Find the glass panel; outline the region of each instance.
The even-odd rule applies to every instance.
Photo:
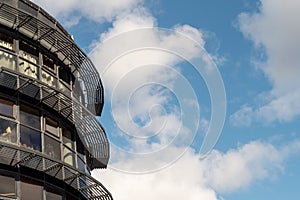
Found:
[[[22,59],[19,59],[19,72],[23,74],[31,77],[35,79],[37,79],[38,75],[38,68],[33,64],[29,62]]]
[[[59,79],[63,81],[68,84],[70,84],[70,73],[71,75],[70,69],[69,69],[65,67],[59,67]]]
[[[83,144],[79,138],[77,138],[76,142],[77,152],[81,159],[84,160],[85,153],[85,149]]]
[[[50,133],[56,136],[59,136],[58,126],[58,122],[48,117],[45,117],[45,130]]]
[[[67,147],[64,146],[63,149],[63,156],[64,154],[63,160],[64,162],[72,166],[76,165],[75,164],[74,160],[75,156],[74,158],[74,152],[73,154],[72,150]]]
[[[7,116],[12,117],[14,116],[13,109],[13,102],[1,99],[0,100],[0,114]]]
[[[3,51],[0,51],[0,64],[1,68],[2,66],[10,69],[15,70],[15,66],[16,64],[15,60],[15,56],[12,55]]]
[[[0,33],[0,46],[5,48],[8,49],[13,50],[13,38],[10,36],[4,33]]]
[[[29,61],[35,64],[37,64],[38,52],[37,48],[30,44],[25,42],[26,41],[21,40],[19,44],[19,49],[20,47],[19,54],[20,56]]]
[[[63,142],[65,145],[66,146],[74,150],[74,137],[71,131],[65,128],[62,129],[63,137]]]
[[[47,192],[46,195],[46,200],[62,200],[63,199],[63,195],[62,197],[61,195],[50,192]]]
[[[57,83],[57,80],[55,76],[53,75],[52,75],[44,70],[42,70],[42,73],[41,78],[42,82],[43,82],[52,87],[56,87]]]
[[[45,134],[44,142],[44,146],[45,150],[44,148],[45,154],[46,154],[55,159],[61,160],[59,159],[61,159],[60,142],[46,135]]]
[[[28,128],[24,126],[21,126],[20,135],[21,138],[20,139],[21,145],[26,148],[29,148],[34,150],[41,151],[41,133],[32,129]]]
[[[45,55],[43,55],[43,66],[46,67],[46,68],[52,70],[50,71],[55,71],[54,61],[52,59]]]
[[[38,110],[23,104],[21,104],[20,109],[20,119],[22,124],[26,124],[27,125],[35,128],[40,129],[40,114]]]
[[[3,141],[11,143],[16,143],[17,141],[16,127],[16,123],[13,122],[8,120],[2,119],[0,117],[0,140]]]
[[[0,197],[14,197],[16,196],[15,189],[15,179],[11,177],[1,176],[0,177]]]
[[[77,158],[78,164],[78,170],[83,171],[81,172],[85,172],[85,165],[84,161],[80,159],[80,157]]]
[[[39,200],[43,199],[43,187],[37,183],[33,181],[29,180],[22,180],[21,185],[21,199],[24,200]]]

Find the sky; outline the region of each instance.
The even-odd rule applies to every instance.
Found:
[[[281,0],[190,0],[186,1],[170,0],[88,0],[83,3],[78,0],[52,1],[33,0],[59,20],[74,37],[75,42],[88,54],[98,70],[105,88],[105,106],[100,121],[104,127],[111,144],[111,156],[108,170],[93,170],[92,175],[105,185],[116,200],[142,199],[235,200],[295,199],[299,197],[300,163],[300,135],[299,131],[300,109],[300,80],[299,51],[300,53],[299,1],[286,0],[283,5]]]

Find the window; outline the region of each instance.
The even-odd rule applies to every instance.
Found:
[[[2,119],[0,117],[0,140],[3,141],[11,143],[15,143],[17,142],[16,127],[16,123],[8,120]]]
[[[63,140],[64,145],[73,150],[74,150],[74,144],[75,140],[73,135],[71,131],[65,128],[62,128]]]
[[[21,123],[37,129],[40,129],[40,114],[38,110],[23,104],[21,104],[20,109],[20,119]]]
[[[45,154],[46,154],[55,159],[59,160],[61,159],[60,142],[46,135],[44,137],[44,148]]]
[[[75,165],[75,161],[74,152],[70,149],[68,147],[64,146],[63,149],[63,157],[64,155],[63,160],[64,162],[74,167]]]
[[[20,133],[20,141],[22,146],[26,148],[29,148],[33,150],[41,151],[41,134],[40,132],[24,126],[21,126]]]
[[[2,199],[1,197],[8,197],[12,198],[16,196],[15,185],[15,179],[13,177],[1,176],[0,175],[0,199]]]
[[[47,191],[46,196],[46,200],[63,200],[63,196],[61,195],[50,192]]]
[[[78,156],[77,160],[78,162],[78,170],[79,170],[83,172],[85,172],[85,164],[83,160],[80,160],[82,159]]]
[[[85,152],[85,148],[83,144],[80,139],[81,138],[77,138],[76,143],[77,153],[82,160],[84,160]]]
[[[15,56],[14,56],[10,54],[0,50],[0,66],[2,66],[10,69],[15,70],[15,66],[16,64],[15,60]]]
[[[48,117],[45,117],[45,130],[50,133],[56,136],[59,136],[58,122]]]
[[[48,69],[49,69],[54,72],[55,71],[55,67],[53,59],[52,59],[45,55],[43,55],[43,66],[47,68]]]
[[[10,117],[14,117],[14,104],[13,102],[2,99],[0,99],[0,114],[3,115]]]
[[[32,180],[26,179],[21,179],[21,199],[24,200],[39,200],[43,199],[43,187],[37,182]]]
[[[66,67],[59,67],[59,79],[65,82],[66,83],[70,84],[71,79],[70,78],[70,73],[71,75],[70,69],[69,69]]]
[[[32,63],[37,64],[38,51],[37,48],[32,45],[29,44],[24,41],[20,41],[19,44],[20,52],[19,50],[19,55],[25,59],[31,62]]]
[[[0,33],[0,46],[10,50],[13,50],[13,38],[10,36],[4,33]]]

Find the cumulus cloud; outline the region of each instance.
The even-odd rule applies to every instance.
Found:
[[[258,11],[251,13],[241,13],[238,19],[240,29],[246,37],[253,41],[258,50],[263,51],[266,56],[266,61],[261,61],[259,67],[265,74],[273,86],[272,90],[268,92],[272,99],[262,106],[253,109],[252,115],[254,119],[259,120],[263,119],[266,122],[272,122],[276,121],[285,122],[291,121],[300,115],[300,108],[297,103],[300,99],[300,92],[299,88],[300,80],[299,78],[300,72],[299,60],[300,44],[299,36],[300,32],[300,28],[298,25],[300,2],[291,0],[285,1],[284,6],[280,0],[276,0],[272,1],[268,0],[262,0]]]
[[[40,5],[53,15],[61,19],[63,23],[71,26],[77,24],[82,16],[100,23],[107,21],[112,21],[117,16],[124,13],[128,13],[137,8],[142,1],[140,0],[112,0],[108,1],[102,0],[89,0],[88,2],[77,0],[63,0],[65,1],[57,0],[46,1],[42,0],[34,0],[32,1]]]
[[[156,173],[140,175],[135,175],[118,172],[111,169],[104,171],[93,171],[93,175],[103,182],[109,189],[112,193],[115,199],[121,200],[134,199],[170,199],[175,200],[183,199],[192,200],[196,199],[215,200],[220,199],[220,195],[227,193],[234,192],[247,187],[252,183],[257,181],[275,179],[273,178],[284,172],[284,162],[294,153],[300,151],[300,141],[293,141],[281,147],[276,148],[272,144],[258,141],[253,141],[238,148],[229,150],[225,153],[215,150],[205,159],[201,160],[198,154],[191,149],[186,152],[183,157],[174,164],[167,168]],[[130,160],[123,159],[119,164],[127,165],[129,163],[135,163],[135,160]],[[154,160],[148,162],[156,162],[163,159],[158,157]],[[169,156],[161,154],[160,157]],[[178,147],[173,150],[178,151]]]

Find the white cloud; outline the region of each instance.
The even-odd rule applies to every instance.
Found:
[[[300,115],[300,106],[296,103],[300,101],[300,91],[299,89],[300,81],[299,77],[300,73],[300,62],[299,58],[300,46],[300,42],[299,38],[300,32],[300,28],[298,25],[298,20],[300,17],[299,8],[300,10],[300,1],[286,0],[284,6],[280,0],[261,0],[259,11],[252,13],[242,13],[239,17],[239,27],[246,37],[252,40],[258,49],[265,51],[267,61],[260,65],[261,69],[272,83],[273,87],[269,94],[273,98],[269,102],[253,110],[253,116],[257,121],[262,119],[266,122],[270,122],[279,121],[284,122],[291,121]]]
[[[85,17],[100,23],[107,21],[111,21],[117,16],[124,13],[128,13],[132,10],[139,6],[139,4],[143,1],[139,0],[112,0],[108,1],[102,0],[89,0],[88,2],[79,0],[53,0],[49,1],[41,0],[32,0],[36,3],[47,10],[51,14],[63,20],[63,23],[69,25],[73,25],[77,24],[79,19],[84,16]]]
[[[175,200],[184,199],[191,200],[198,199],[213,200],[220,199],[217,194],[223,194],[237,191],[243,188],[247,188],[251,183],[264,180],[273,180],[275,177],[284,172],[284,161],[290,157],[293,153],[299,153],[300,149],[300,141],[291,142],[282,147],[275,148],[272,144],[258,141],[253,141],[236,149],[232,149],[225,153],[214,150],[205,160],[200,160],[199,155],[190,149],[175,163],[169,167],[155,173],[139,175],[128,174],[115,171],[111,169],[103,171],[93,171],[93,176],[102,182],[112,193],[115,199],[119,200],[140,199],[150,200],[151,199],[170,199]],[[149,163],[140,163],[136,160],[132,160],[129,158],[124,158],[117,163],[120,165],[129,165],[142,164],[146,165]],[[148,162],[158,162],[169,154],[161,154],[153,160],[148,160]],[[180,149],[174,148],[174,153]]]

